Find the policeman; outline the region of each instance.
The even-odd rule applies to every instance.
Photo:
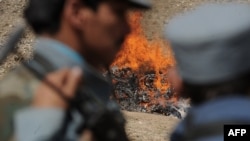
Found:
[[[206,4],[199,7],[192,11],[176,17],[172,19],[166,27],[165,34],[171,44],[177,63],[177,71],[182,81],[174,81],[181,90],[181,96],[190,98],[192,106],[185,119],[181,121],[171,136],[171,141],[223,141],[223,125],[232,123],[237,124],[250,124],[250,112],[249,108],[250,104],[250,93],[249,89],[250,83],[250,22],[250,5],[235,3],[225,3],[223,4]]]
[[[103,68],[107,68],[111,64],[123,43],[130,30],[127,19],[128,11],[132,9],[149,9],[151,5],[149,1],[143,0],[30,0],[24,12],[24,16],[27,23],[33,30],[37,37],[35,47],[35,54],[41,53],[54,59],[37,57],[38,60],[43,59],[47,59],[55,62],[47,62],[43,63],[48,66],[52,63],[55,68],[62,70],[48,75],[46,78],[63,92],[64,96],[70,98],[75,96],[74,93],[79,81],[82,73],[81,69],[87,64],[95,71],[100,72]],[[0,83],[0,91],[1,111],[0,125],[1,129],[0,136],[0,140],[8,140],[13,131],[8,121],[14,119],[15,133],[16,140],[21,141],[26,141],[49,140],[54,134],[60,130],[67,106],[66,102],[52,90],[36,79],[26,69],[19,67],[8,74]],[[66,131],[66,136],[68,140],[77,140],[80,138],[76,133],[78,123],[85,122],[73,113],[73,122]],[[17,108],[23,107],[31,102],[30,108],[25,108],[16,112]],[[85,79],[87,76],[86,73],[83,79],[87,83]],[[14,111],[16,116],[11,115]],[[92,91],[98,90],[100,86]],[[34,90],[36,93],[34,97]]]

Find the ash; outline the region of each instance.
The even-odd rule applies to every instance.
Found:
[[[168,116],[172,116],[176,117],[180,119],[184,117],[189,107],[189,101],[185,99],[176,98],[173,88],[167,88],[167,90],[163,92],[156,87],[154,82],[158,78],[162,84],[167,84],[167,78],[165,73],[159,73],[158,77],[154,71],[147,71],[143,73],[135,71],[129,68],[118,69],[120,68],[113,67],[110,72],[111,74],[112,81],[114,85],[114,94],[112,98],[117,101],[123,111],[124,110],[138,112],[144,112],[149,113],[160,114]]]

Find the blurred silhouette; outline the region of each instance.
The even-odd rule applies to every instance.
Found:
[[[171,136],[171,141],[223,141],[223,124],[250,124],[250,94],[250,62],[247,60],[250,60],[250,6],[237,3],[224,3],[222,4],[207,4],[200,6],[194,10],[173,18],[166,27],[165,35],[171,44],[177,63],[177,68],[172,73],[172,79],[181,96],[190,98],[192,106],[184,120],[180,122],[176,129]],[[173,77],[176,76],[177,80]]]
[[[130,31],[127,19],[128,10],[136,9],[140,10],[152,7],[148,1],[134,0],[29,0],[24,12],[24,17],[27,23],[33,30],[37,37],[36,42],[34,46],[35,50],[33,59],[26,62],[9,73],[0,81],[0,116],[0,140],[8,140],[14,135],[17,141],[58,140],[79,140],[84,129],[90,130],[96,140],[128,140],[125,132],[124,125],[125,121],[119,110],[118,106],[110,102],[109,97],[112,90],[110,80],[102,75],[102,70],[107,69],[112,62],[119,51],[123,42]],[[12,50],[18,40],[10,40],[10,44],[5,45]],[[82,79],[78,79],[83,74]],[[5,53],[1,59],[5,57]]]

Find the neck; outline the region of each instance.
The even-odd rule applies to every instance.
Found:
[[[62,29],[60,30],[56,33],[51,35],[52,34],[47,34],[43,36],[48,36],[46,37],[51,38],[55,40],[59,41],[64,44],[66,45],[73,50],[77,52],[81,55],[82,55],[81,48],[82,48],[80,44],[79,45],[79,40],[75,33],[73,33],[75,32],[69,29],[70,28],[63,27],[65,25],[60,25],[63,26],[59,29]]]
[[[40,36],[53,39],[59,41],[78,53],[93,67],[98,70],[103,70],[104,67],[96,60],[94,56],[91,56],[91,54],[85,52],[84,47],[80,42],[79,36],[78,36],[77,32],[76,32],[72,30],[67,30],[67,28],[60,28],[65,30],[61,30],[55,34],[49,34],[45,33]]]

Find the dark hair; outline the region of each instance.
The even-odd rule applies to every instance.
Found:
[[[61,18],[65,3],[66,0],[29,0],[29,2],[25,10],[24,11],[24,17],[29,25],[31,26],[36,34],[40,34],[44,32],[46,32],[52,34],[56,33],[59,29],[60,28]],[[102,0],[80,0],[82,3],[94,10],[96,10],[98,5]]]
[[[229,81],[211,84],[205,85],[201,85],[193,84],[186,82],[184,82],[183,87],[183,92],[182,96],[186,98],[190,98],[192,103],[192,104],[197,105],[209,100],[220,97],[224,96],[233,95],[240,95],[245,96],[249,95],[250,97],[250,72],[239,77]]]
[[[56,33],[60,27],[61,17],[65,2],[65,0],[29,0],[29,2],[25,10],[24,11],[24,17],[29,25],[31,26],[36,34],[40,34],[44,32],[47,32],[51,34]]]

